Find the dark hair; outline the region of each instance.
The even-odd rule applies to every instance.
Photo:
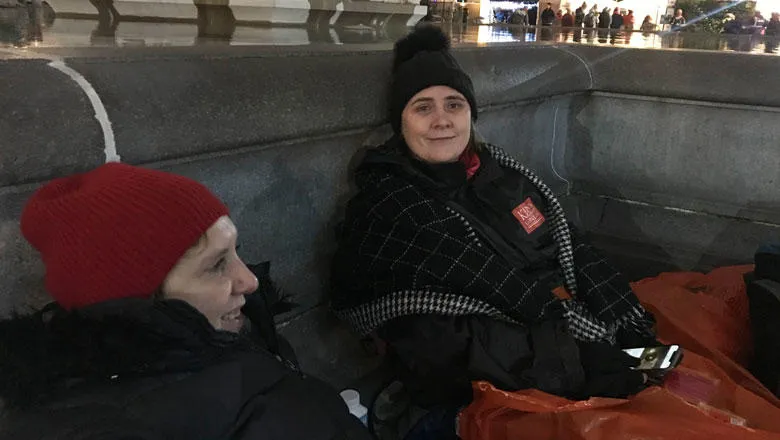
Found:
[[[472,123],[471,134],[469,140],[467,144],[466,149],[467,151],[482,152],[485,148],[485,143],[477,139],[477,135]]]

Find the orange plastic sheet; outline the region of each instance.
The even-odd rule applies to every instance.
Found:
[[[780,401],[744,369],[752,351],[747,297],[742,276],[753,266],[738,266],[718,269],[708,274],[694,273],[668,273],[634,283],[633,287],[642,303],[656,316],[660,341],[681,345],[685,351],[682,365],[669,375],[663,386],[651,387],[627,399],[594,398],[587,401],[572,401],[535,390],[504,392],[483,381],[474,384],[474,402],[460,413],[459,428],[461,438],[468,440],[562,439],[667,439],[682,440],[780,439]]]

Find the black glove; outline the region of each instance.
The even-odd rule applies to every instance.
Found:
[[[639,360],[623,352],[619,347],[601,342],[587,342],[579,341],[577,344],[580,351],[580,358],[586,377],[585,383],[578,397],[582,399],[593,397],[602,397],[623,398],[637,393],[646,387],[646,375],[639,371],[634,370],[630,368],[639,365]]]

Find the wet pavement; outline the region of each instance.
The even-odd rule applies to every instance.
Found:
[[[481,26],[477,32],[477,41],[493,43],[506,41],[523,42],[541,42],[564,43],[659,49],[678,49],[779,54],[780,38],[760,35],[741,35],[709,34],[686,32],[645,33],[637,31],[629,32],[606,29],[559,29],[547,28],[526,30],[526,29],[508,26]],[[470,43],[474,38],[473,32],[465,34],[465,40]]]
[[[361,49],[368,45],[391,43],[409,30],[404,24],[389,26],[384,23],[368,22],[350,26],[331,26],[307,19],[310,24],[275,26],[241,22],[223,8],[198,8],[197,18],[190,20],[171,20],[153,18],[123,17],[110,8],[96,6],[94,17],[84,14],[58,14],[47,2],[9,7],[0,7],[0,47],[12,48],[35,47],[51,48],[60,47],[125,47],[247,45],[297,46],[312,45],[360,45]],[[520,42],[537,44],[564,43],[662,49],[684,49],[779,54],[780,39],[755,35],[721,35],[686,33],[652,33],[626,32],[603,29],[582,29],[526,28],[503,25],[468,25],[450,23],[442,26],[451,34],[454,44],[492,44],[510,42]],[[98,1],[90,0],[93,5]]]

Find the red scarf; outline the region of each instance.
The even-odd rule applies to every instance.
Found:
[[[467,179],[471,179],[476,173],[481,166],[481,162],[479,157],[477,153],[470,148],[468,148],[460,155],[459,161],[465,165],[466,169]]]

